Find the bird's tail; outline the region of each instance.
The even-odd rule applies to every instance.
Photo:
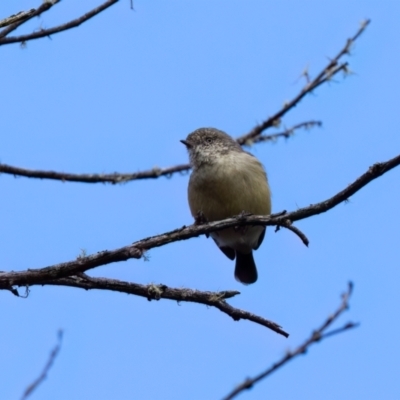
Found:
[[[251,284],[257,281],[258,276],[257,271],[252,252],[248,253],[241,253],[236,250],[236,256],[235,275],[235,279],[244,284]]]

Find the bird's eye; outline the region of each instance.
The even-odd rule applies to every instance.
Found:
[[[207,139],[206,137],[206,142],[209,144],[213,143],[212,142],[212,138],[208,137]]]

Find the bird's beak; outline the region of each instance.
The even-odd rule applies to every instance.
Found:
[[[190,149],[192,146],[187,140],[180,140],[180,142],[184,144],[186,147]]]

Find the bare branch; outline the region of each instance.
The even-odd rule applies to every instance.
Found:
[[[282,138],[282,137],[287,139],[294,135],[296,130],[303,129],[307,130],[313,127],[318,126],[318,127],[322,126],[322,121],[317,121],[312,120],[306,122],[300,123],[289,128],[287,128],[283,131],[278,133],[266,135],[261,135],[256,137],[248,140],[242,145],[246,146],[250,146],[254,143],[265,142],[276,142],[278,138]],[[239,143],[239,139],[238,140]]]
[[[21,176],[31,178],[44,179],[59,180],[63,182],[100,183],[120,184],[135,180],[150,179],[155,179],[161,176],[171,177],[175,173],[185,173],[191,169],[190,164],[183,164],[165,168],[161,168],[155,167],[149,170],[133,173],[92,174],[75,174],[51,171],[35,170],[26,169],[4,164],[0,164],[0,173],[14,175],[14,177]],[[308,121],[296,125],[281,132],[275,134],[260,136],[254,139],[252,143],[265,142],[275,142],[279,137],[288,138],[293,135],[296,130],[301,129],[309,129],[315,126],[321,126],[321,121]],[[250,140],[245,145],[250,146]]]
[[[234,226],[254,225],[291,227],[294,232],[292,223],[327,211],[346,200],[367,184],[400,164],[400,154],[384,163],[377,163],[370,167],[367,172],[362,175],[346,188],[329,199],[288,213],[286,211],[268,216],[241,215],[221,221],[212,222],[201,225],[190,225],[159,235],[140,240],[130,245],[111,251],[105,250],[89,256],[80,256],[76,260],[38,269],[32,269],[21,271],[0,272],[0,289],[12,290],[12,286],[22,286],[45,283],[57,279],[78,274],[102,265],[123,261],[133,258],[139,259],[150,249],[166,245],[170,243],[195,237]]]
[[[311,121],[298,124],[279,133],[270,135],[260,136],[262,132],[271,127],[279,125],[281,117],[296,105],[306,94],[310,93],[320,85],[330,80],[340,71],[347,72],[347,63],[339,64],[340,57],[350,53],[350,47],[366,28],[371,20],[366,20],[362,24],[356,34],[351,38],[347,40],[346,44],[342,49],[317,76],[313,81],[307,83],[296,97],[289,102],[285,104],[283,108],[265,121],[254,128],[247,134],[237,138],[238,143],[242,145],[250,146],[254,143],[266,141],[274,141],[281,137],[287,138],[293,135],[294,131],[301,128],[308,128],[321,125],[321,121]],[[5,164],[0,164],[0,172],[17,176],[22,176],[30,178],[47,179],[76,182],[89,183],[110,183],[114,184],[121,183],[142,179],[153,179],[163,176],[169,177],[178,172],[182,173],[190,170],[190,164],[185,164],[164,168],[156,168],[136,173],[91,174],[74,174],[50,171],[31,170],[12,166]],[[50,29],[23,36],[0,39],[0,44],[4,44],[24,41],[38,38],[78,26],[83,22],[104,10],[119,0],[109,0],[102,5],[81,17],[66,24]],[[47,3],[45,3],[34,12],[36,12]],[[308,81],[308,72],[304,74]],[[3,30],[0,34],[0,38],[2,34]]]
[[[31,18],[29,17],[37,10],[33,9],[31,9],[27,11],[21,11],[8,17],[1,20],[0,21],[0,28],[2,28],[13,24],[19,22],[25,22],[27,18]],[[0,31],[1,35],[3,31]]]
[[[308,247],[309,243],[309,241],[305,234],[301,231],[297,227],[293,226],[290,220],[285,220],[282,225],[276,225],[275,233],[279,231],[281,226],[282,226],[296,234],[302,241],[304,245]],[[284,213],[281,215],[285,215]]]
[[[22,176],[30,178],[47,179],[75,182],[88,183],[113,183],[111,184],[125,183],[129,181],[136,180],[156,178],[163,176],[170,177],[173,173],[189,171],[190,167],[189,163],[165,168],[160,168],[156,167],[150,170],[134,173],[130,173],[122,174],[118,173],[108,174],[74,174],[51,171],[32,170],[15,167],[5,164],[0,164],[0,173],[10,174],[16,176]]]
[[[225,397],[222,400],[230,400],[234,398],[239,394],[245,390],[254,387],[252,386],[265,378],[299,355],[305,354],[312,344],[319,342],[328,337],[341,333],[360,325],[350,322],[346,324],[342,327],[329,332],[325,332],[327,328],[335,322],[343,312],[347,310],[349,306],[348,302],[351,295],[353,286],[350,281],[347,292],[342,295],[342,302],[336,311],[326,319],[326,320],[317,330],[313,331],[310,337],[302,344],[292,351],[288,351],[284,357],[266,370],[253,378],[249,378],[244,381]]]
[[[39,16],[46,11],[48,11],[51,7],[60,2],[60,0],[51,0],[43,2],[41,6],[36,9],[32,9],[26,12],[20,12],[5,19],[0,22],[0,27],[8,26],[4,29],[0,33],[0,39],[6,37],[10,33],[29,20],[35,17]]]
[[[12,37],[4,37],[23,23],[49,9],[50,7],[59,2],[59,0],[50,0],[52,1],[47,1],[38,8],[33,15],[22,21],[15,22],[16,26],[12,25],[0,32],[0,46],[2,45],[14,43],[25,43],[28,41],[44,37],[48,37],[53,34],[77,27],[88,20],[95,16],[119,1],[120,0],[109,0],[80,17],[69,22],[49,29],[42,29],[36,32],[29,34]]]
[[[0,173],[14,175],[14,177],[21,176],[31,178],[44,179],[59,180],[63,182],[100,183],[106,183],[117,184],[126,183],[134,180],[151,179],[155,179],[161,176],[171,177],[175,173],[185,173],[191,169],[190,164],[183,164],[165,168],[161,168],[155,167],[149,170],[133,173],[92,174],[75,174],[51,171],[35,170],[26,169],[4,164],[0,164]],[[275,134],[260,136],[254,139],[252,143],[265,142],[267,141],[274,142],[279,138],[288,138],[293,135],[296,130],[301,129],[309,129],[315,126],[321,126],[321,121],[308,121],[296,125],[281,132]],[[245,145],[250,146],[250,140]]]
[[[350,54],[350,49],[355,40],[362,34],[370,22],[370,19],[362,22],[360,28],[352,38],[348,39],[345,45],[340,51],[321,71],[312,81],[309,81],[309,77],[308,72],[303,73],[307,80],[306,84],[302,89],[299,94],[290,101],[284,104],[282,108],[272,116],[255,127],[248,133],[237,139],[240,144],[244,144],[250,140],[250,142],[268,128],[279,125],[282,117],[302,100],[307,94],[312,93],[314,89],[326,82],[329,81],[341,71],[348,74],[348,62],[339,63],[339,60],[345,55]]]
[[[38,386],[46,379],[47,375],[53,364],[61,348],[61,347],[63,332],[61,329],[58,333],[58,342],[51,352],[48,360],[40,376],[27,387],[22,397],[21,396],[21,400],[23,400],[27,399]]]
[[[157,285],[153,284],[148,285],[144,285],[112,279],[102,278],[94,278],[84,274],[79,275],[46,282],[46,285],[67,286],[89,290],[94,289],[107,290],[136,295],[151,300],[169,299],[179,302],[189,302],[203,304],[210,307],[214,307],[231,317],[238,322],[240,319],[252,321],[286,337],[290,336],[279,325],[271,321],[246,311],[233,307],[225,301],[241,293],[237,291],[226,291],[214,292],[204,291],[182,288],[171,288],[162,284]]]

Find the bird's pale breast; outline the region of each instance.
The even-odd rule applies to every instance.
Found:
[[[266,174],[261,164],[256,158],[245,152],[229,152],[228,154],[222,155],[211,165],[206,164],[193,171],[190,179],[188,193],[190,208],[193,216],[197,216],[198,212],[202,212],[208,221],[212,221],[227,218],[240,213],[243,211],[258,215],[269,215],[271,212],[271,196]]]

